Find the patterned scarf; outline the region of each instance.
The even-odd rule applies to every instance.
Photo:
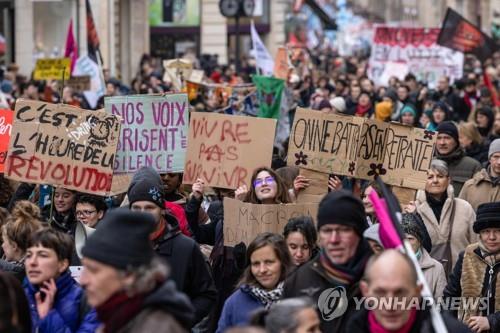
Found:
[[[373,253],[366,240],[361,239],[355,255],[345,265],[334,264],[327,255],[324,249],[321,250],[319,259],[322,266],[325,270],[329,277],[346,286],[350,285],[360,280],[363,274],[366,263]]]
[[[490,253],[486,248],[484,244],[480,238],[479,238],[478,242],[480,250],[481,250],[481,254],[490,267],[494,266],[496,263],[500,262],[500,251],[499,251],[495,253]]]
[[[248,285],[248,290],[250,294],[256,298],[262,303],[264,304],[266,310],[270,308],[270,306],[276,302],[281,299],[283,293],[284,281],[283,281],[278,284],[276,288],[272,290],[266,290],[259,287]]]

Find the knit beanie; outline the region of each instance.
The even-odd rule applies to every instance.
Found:
[[[438,135],[439,134],[446,134],[450,136],[458,143],[459,143],[459,139],[458,130],[456,126],[453,122],[449,121],[443,121],[437,128]]]
[[[133,212],[125,208],[121,208],[107,213],[94,233],[88,237],[82,249],[82,255],[87,258],[103,263],[124,271],[128,267],[136,267],[149,263],[154,255],[154,251],[149,236],[155,229],[155,223],[154,218],[151,214],[139,212]]]
[[[392,111],[392,102],[386,101],[382,101],[384,102],[380,102],[375,105],[375,119],[382,121],[386,121],[391,115]]]
[[[159,174],[155,170],[150,167],[144,167],[136,172],[129,186],[127,194],[130,206],[135,202],[140,201],[149,201],[154,203],[161,208],[164,208],[164,186]]]
[[[473,225],[473,231],[476,233],[480,233],[480,231],[489,228],[500,228],[500,202],[491,202],[489,203],[485,203],[478,206],[477,211],[476,220]]]
[[[333,107],[331,106],[329,101],[327,99],[323,99],[323,101],[322,99],[318,106],[318,110],[322,110],[324,108],[329,108]]]
[[[318,231],[323,225],[330,224],[338,224],[353,227],[356,232],[362,237],[363,233],[368,227],[364,206],[362,202],[350,192],[343,190],[328,193],[321,201],[319,205],[317,219],[317,225]]]
[[[405,113],[411,113],[415,118],[417,115],[417,113],[414,107],[410,104],[405,104],[401,110],[400,113],[402,116]]]
[[[343,113],[346,111],[346,104],[344,98],[337,96],[330,100],[330,103],[331,107],[338,111],[338,112]]]
[[[412,235],[419,240],[420,244],[424,248],[430,253],[432,249],[432,242],[429,235],[424,223],[422,219],[418,213],[403,213],[401,221],[401,228],[403,232]]]
[[[379,227],[380,227],[379,223],[377,223],[372,225],[363,232],[363,237],[366,239],[372,240],[377,242],[378,244],[382,245],[379,234]]]
[[[433,111],[439,108],[440,109],[444,111],[446,115],[446,117],[447,119],[450,115],[450,110],[447,104],[443,102],[439,101],[433,105],[432,111]]]
[[[490,143],[488,157],[489,158],[494,154],[500,152],[500,138],[496,139]]]

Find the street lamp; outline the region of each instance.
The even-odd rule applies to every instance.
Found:
[[[255,0],[219,0],[219,8],[222,15],[226,17],[235,19],[236,50],[235,61],[236,72],[239,73],[241,68],[240,67],[240,32],[239,19],[242,17],[252,17],[255,6]]]

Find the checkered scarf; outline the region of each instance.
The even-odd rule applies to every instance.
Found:
[[[278,301],[282,297],[284,286],[284,280],[278,284],[276,288],[272,290],[265,290],[259,287],[253,286],[248,286],[249,293],[255,297],[264,304],[265,308],[269,309],[271,305]]]

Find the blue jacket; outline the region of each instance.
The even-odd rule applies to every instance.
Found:
[[[240,326],[248,324],[254,311],[265,306],[256,298],[249,293],[248,287],[244,285],[234,292],[226,301],[223,308],[221,316],[218,323],[218,327],[216,333],[222,333],[227,329],[234,326]]]
[[[23,285],[30,307],[33,331],[41,333],[71,333],[75,332],[82,333],[93,333],[100,324],[97,318],[96,311],[92,309],[86,313],[81,313],[84,308],[89,309],[89,307],[81,306],[80,302],[84,294],[83,290],[67,271],[60,276],[56,281],[57,291],[54,302],[53,307],[42,321],[39,317],[36,306],[35,295],[39,290],[38,286],[34,286],[25,278]]]

